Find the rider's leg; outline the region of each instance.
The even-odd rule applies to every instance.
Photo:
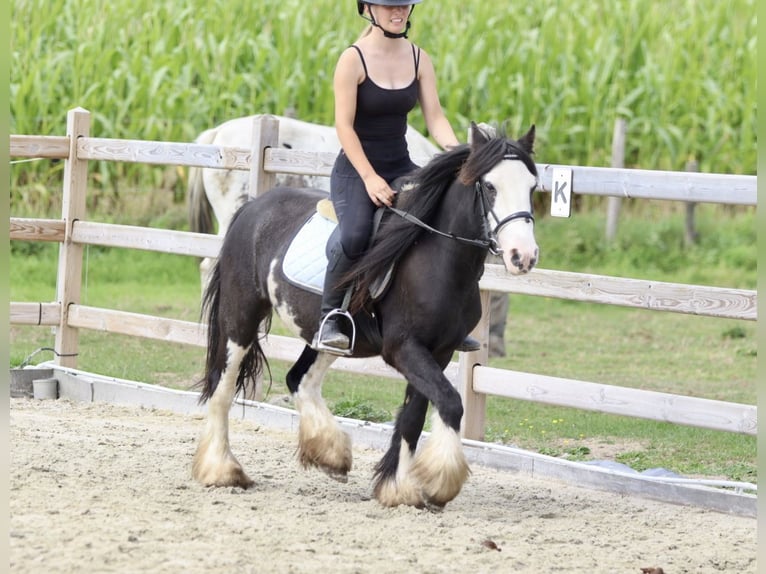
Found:
[[[321,308],[321,316],[314,348],[321,346],[345,350],[349,349],[350,343],[349,337],[341,330],[341,315],[327,315],[333,311],[341,307],[347,288],[338,288],[337,286],[341,277],[349,270],[354,260],[347,257],[338,238],[338,234],[334,234],[329,238],[333,245],[328,245],[328,264],[324,284]]]
[[[329,312],[341,307],[346,290],[337,288],[338,281],[350,268],[353,262],[365,251],[371,234],[373,217],[376,207],[368,197],[364,183],[346,156],[342,151],[335,162],[331,176],[331,198],[339,223],[338,227],[328,240],[327,249],[328,266],[326,271],[321,309],[321,318],[317,333],[312,346],[347,351],[350,346],[349,337],[341,331],[340,326],[349,321],[340,314],[331,314],[323,326],[322,323]]]

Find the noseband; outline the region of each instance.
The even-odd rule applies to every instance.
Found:
[[[465,244],[487,249],[494,255],[498,255],[502,252],[497,241],[497,236],[503,227],[518,219],[525,219],[527,223],[534,223],[534,217],[531,211],[517,211],[500,220],[494,211],[488,197],[491,192],[483,179],[478,179],[475,184],[475,190],[480,200],[480,207],[484,233],[484,239],[473,239],[461,237],[454,234],[441,231],[432,227],[408,212],[389,206],[387,208],[404,219],[430,232],[456,241]],[[501,160],[520,160],[527,163],[519,153],[506,153]],[[489,219],[488,214],[495,220],[496,224],[493,230],[489,230],[486,225]]]

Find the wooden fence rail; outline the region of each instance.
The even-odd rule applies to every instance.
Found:
[[[60,242],[61,246],[56,303],[10,302],[11,324],[57,325],[56,350],[61,355],[76,355],[78,329],[90,329],[200,346],[205,346],[205,326],[197,323],[79,305],[83,245],[98,245],[146,250],[198,257],[216,257],[222,238],[203,234],[89,222],[84,213],[88,161],[113,161],[250,170],[251,195],[267,190],[276,172],[306,175],[330,175],[334,154],[276,148],[277,121],[268,115],[255,118],[252,149],[179,143],[89,137],[90,115],[78,108],[68,113],[67,136],[11,135],[10,156],[65,159],[62,220],[10,218],[11,240]],[[757,407],[491,368],[487,364],[486,344],[480,351],[461,354],[458,363],[451,363],[444,372],[462,394],[466,410],[463,432],[467,438],[480,439],[484,436],[485,396],[489,394],[753,435],[757,429]],[[757,291],[679,284],[538,269],[525,276],[509,277],[499,265],[487,265],[481,282],[483,309],[488,309],[489,291],[529,294],[655,310],[753,321],[757,319]],[[550,191],[553,167],[566,167],[573,171],[573,185],[580,194],[746,205],[757,204],[757,177],[538,164],[543,190]],[[368,375],[402,378],[397,372],[378,359],[339,359],[332,368]],[[270,335],[263,349],[271,359],[295,360],[304,344],[296,339]],[[473,335],[487,341],[489,319],[485,311]],[[66,367],[75,367],[76,357],[57,357],[56,362]]]
[[[757,176],[595,167],[569,166],[554,164],[537,164],[542,192],[551,192],[552,172],[557,168],[571,168],[573,175],[573,187],[579,195],[612,196],[616,197],[753,206],[757,205]],[[77,145],[77,159],[88,160],[203,167],[211,168],[249,170],[253,159],[252,149],[188,143],[154,142],[85,137],[79,139]],[[329,177],[336,156],[332,153],[272,148],[264,149],[263,171],[299,175],[317,175]],[[60,136],[35,136],[11,135],[11,157],[67,159],[69,138]]]
[[[752,290],[734,289],[632,279],[598,275],[537,269],[527,275],[510,277],[501,265],[487,264],[480,285],[482,289],[509,293],[545,296],[584,302],[598,303],[705,316],[756,321],[757,317],[757,292]],[[216,257],[222,241],[220,236],[122,225],[77,221],[72,226],[71,240],[77,244],[127,248],[200,257]],[[11,240],[63,241],[65,225],[61,220],[10,218],[10,236]]]

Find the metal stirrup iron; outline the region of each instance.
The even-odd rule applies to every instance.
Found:
[[[352,316],[348,311],[348,309],[353,292],[353,286],[350,286],[345,292],[343,301],[341,307],[332,310],[326,314],[321,323],[317,335],[317,339],[316,350],[343,356],[348,356],[352,355],[355,343],[356,333],[356,326]],[[322,334],[329,318],[338,316],[343,317],[351,327],[351,336],[349,340],[349,347],[345,349],[329,346],[322,343]]]

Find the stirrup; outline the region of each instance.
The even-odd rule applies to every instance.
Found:
[[[312,346],[315,350],[341,356],[351,356],[355,345],[356,327],[351,314],[343,309],[337,308],[327,313],[321,322],[319,328],[316,332]],[[342,316],[351,325],[351,336],[349,340],[349,346],[346,350],[322,344],[321,341],[321,336],[325,328],[328,319],[337,316]]]

